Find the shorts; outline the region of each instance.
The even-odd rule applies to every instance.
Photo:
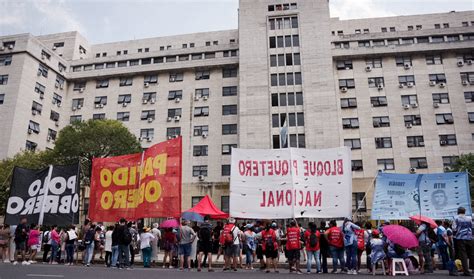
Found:
[[[298,249],[294,249],[296,250],[287,250],[286,254],[289,261],[298,261],[300,258],[300,250]]]
[[[264,255],[263,250],[261,245],[258,245],[256,251],[256,253],[257,259],[262,260],[263,260],[264,256],[263,258]]]
[[[192,243],[188,243],[184,244],[179,244],[178,254],[181,255],[183,255],[185,257],[189,257],[191,253],[192,247]]]
[[[31,245],[30,248],[32,250],[38,250],[39,246],[40,245],[34,244],[36,245]]]
[[[212,242],[200,242],[199,240],[198,245],[198,252],[201,252],[205,254],[212,253]]]
[[[26,251],[26,241],[15,241],[15,247],[17,251]]]
[[[231,246],[228,246],[224,247],[224,255],[228,257],[238,257],[240,254],[240,248],[239,244],[235,244]]]
[[[272,249],[266,249],[264,253],[266,258],[274,259],[278,258],[278,250]]]

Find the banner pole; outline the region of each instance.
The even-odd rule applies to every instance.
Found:
[[[360,201],[362,201],[366,200],[368,191],[369,191],[369,189],[373,187],[376,180],[378,176],[379,172],[378,170],[374,178],[367,188],[364,195],[363,199]],[[359,207],[357,203],[356,208],[356,210],[353,215],[353,218],[357,216],[356,215],[359,210]],[[358,202],[356,199],[356,203]]]
[[[139,187],[135,186],[135,189],[139,189],[141,184],[141,179],[143,168],[143,163],[144,159],[145,151],[142,151],[142,153],[139,169],[139,173],[138,186]]]
[[[38,225],[41,226],[43,225],[44,218],[44,214],[45,200],[47,199],[49,190],[49,183],[51,179],[53,169],[53,165],[50,165],[49,168],[48,175],[45,180],[44,183],[44,188],[45,188],[40,212],[39,216]]]

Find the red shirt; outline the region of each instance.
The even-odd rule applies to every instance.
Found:
[[[365,233],[364,229],[360,229],[355,231],[357,237],[358,249],[360,250],[364,250],[365,248],[364,231]]]
[[[273,243],[274,247],[274,250],[277,250],[278,248],[278,244],[276,240],[276,234],[274,230],[272,229],[267,230],[263,230],[262,233],[262,250],[265,251],[266,251],[266,243],[268,238],[272,238]]]
[[[289,250],[297,250],[301,248],[300,241],[300,229],[297,227],[291,227],[287,229],[287,236],[286,249]]]
[[[312,233],[313,234],[310,230],[306,230],[304,236],[305,242],[305,246],[307,251],[316,251],[320,250],[320,232],[318,231],[315,232],[315,234],[317,238],[317,243],[315,247],[311,247],[310,242],[310,238]]]
[[[333,228],[329,228],[326,232],[328,239],[328,241],[329,245],[340,248],[344,247],[343,234],[340,228],[336,227],[331,227]]]

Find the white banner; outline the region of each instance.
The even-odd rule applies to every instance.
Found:
[[[275,150],[251,149],[232,149],[232,157],[230,191],[230,215],[239,218],[275,219],[294,218],[326,218],[351,216],[352,208],[352,188],[351,153],[348,147],[319,150],[299,149],[294,148]]]

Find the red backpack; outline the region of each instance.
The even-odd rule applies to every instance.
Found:
[[[229,224],[225,226],[222,233],[220,241],[222,245],[227,246],[232,246],[234,243],[234,239],[233,232],[235,228],[236,227],[232,224]]]
[[[355,231],[357,238],[358,249],[360,250],[364,250],[365,248],[364,231],[364,229],[360,229]]]

